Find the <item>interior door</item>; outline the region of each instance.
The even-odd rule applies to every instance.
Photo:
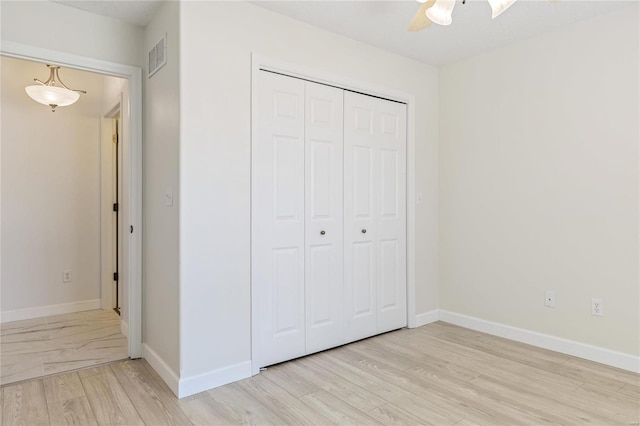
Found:
[[[377,223],[375,215],[378,210],[378,192],[375,186],[379,179],[379,152],[376,131],[376,99],[371,97],[345,91],[344,98],[344,204],[344,266],[345,337],[347,341],[353,341],[376,334],[377,328],[377,285],[376,264],[377,242]]]
[[[344,156],[345,178],[345,313],[347,342],[406,326],[406,105],[387,100],[350,92],[345,92]]]
[[[304,261],[305,255],[304,234],[304,177],[305,151],[304,125],[305,81],[266,72],[259,72],[257,87],[253,87],[254,97],[254,127],[257,133],[253,139],[252,154],[252,247],[252,296],[256,315],[253,321],[253,331],[257,336],[254,362],[260,367],[305,355],[305,334]]]
[[[377,262],[378,290],[377,299],[377,332],[381,333],[407,326],[406,272],[406,105],[376,98],[375,131],[377,135],[379,154],[379,170],[377,187],[379,198],[377,216],[377,247],[378,251]]]
[[[306,233],[305,254],[306,343],[307,354],[344,344],[343,301],[343,102],[343,90],[319,84],[306,82],[305,119],[305,203]]]

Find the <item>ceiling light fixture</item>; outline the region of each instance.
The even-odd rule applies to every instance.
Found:
[[[426,16],[433,22],[440,25],[450,25],[452,21],[452,12],[456,2],[456,0],[436,0],[435,4],[426,11]]]
[[[83,90],[77,90],[68,88],[61,80],[59,76],[59,66],[51,65],[47,65],[50,71],[49,79],[45,82],[35,79],[33,80],[40,84],[25,87],[25,91],[31,98],[37,102],[51,107],[53,113],[56,107],[67,106],[76,102],[79,98],[79,94],[86,94],[87,92]]]
[[[492,19],[494,19],[510,7],[517,0],[488,0],[492,9]]]
[[[413,19],[409,27],[409,31],[419,31],[428,27],[432,22],[441,25],[450,25],[452,22],[452,11],[455,6],[456,0],[417,0],[422,5]],[[496,18],[516,2],[516,0],[488,0],[492,10],[492,18]],[[467,0],[462,0],[463,5]],[[428,19],[425,19],[425,14]]]

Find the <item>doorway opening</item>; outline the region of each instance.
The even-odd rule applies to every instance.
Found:
[[[0,58],[2,62],[2,162],[0,168],[2,179],[1,206],[2,248],[0,264],[3,297],[1,309],[3,384],[94,365],[128,357],[141,357],[141,238],[141,70],[135,67],[96,61],[87,58],[15,44],[3,43]],[[26,96],[23,87],[41,75],[37,72],[45,63],[62,65],[67,80],[85,89],[82,74],[93,75],[88,79],[110,79],[110,84],[101,83],[89,92],[100,99],[56,109],[55,115]],[[34,71],[10,73],[4,61],[29,62]],[[28,293],[41,297],[45,292],[31,290],[29,284],[54,290],[41,300],[28,300]],[[62,151],[58,136],[64,141],[72,141],[80,151]],[[30,116],[19,108],[38,108],[50,115]],[[12,180],[8,173],[18,173],[22,166],[26,179]],[[55,118],[58,122],[56,129],[48,129],[42,124]],[[78,126],[71,125],[71,110],[81,118]],[[36,350],[24,351],[26,346],[43,348],[40,360]],[[36,239],[16,231],[30,228]],[[9,115],[38,125],[21,125]],[[63,161],[56,161],[49,150],[58,151]],[[109,134],[108,154],[103,139],[107,129]],[[22,79],[18,83],[10,81],[17,75]],[[28,345],[19,340],[29,335]],[[26,185],[39,191],[24,191]],[[80,352],[89,355],[86,360],[79,356]],[[21,255],[22,264],[13,262]],[[20,139],[25,132],[35,133]],[[12,264],[18,272],[11,275]],[[112,169],[105,169],[105,163],[110,163]],[[44,173],[49,165],[52,173]],[[104,286],[107,274],[109,287]],[[9,101],[13,95],[18,102]]]

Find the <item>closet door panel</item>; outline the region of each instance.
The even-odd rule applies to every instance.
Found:
[[[344,344],[343,282],[343,90],[323,85],[306,82],[305,120],[305,165],[306,273],[305,278],[306,298],[306,353],[311,353]]]
[[[375,120],[380,162],[380,172],[378,185],[380,197],[379,209],[376,215],[378,222],[378,307],[378,332],[381,333],[407,326],[406,297],[406,105],[390,101],[377,99],[377,113]]]
[[[257,314],[253,324],[253,329],[257,336],[256,363],[261,367],[304,355],[305,351],[304,280],[304,263],[305,257],[304,232],[304,82],[267,72],[260,72],[255,90],[255,126],[257,133],[252,146],[252,293]]]
[[[345,91],[344,140],[345,206],[344,210],[345,230],[344,246],[345,250],[344,298],[345,304],[345,329],[347,341],[353,341],[376,334],[377,326],[376,318],[378,301],[376,265],[377,244],[375,215],[378,209],[378,194],[374,186],[378,183],[379,164],[375,135],[376,98]]]

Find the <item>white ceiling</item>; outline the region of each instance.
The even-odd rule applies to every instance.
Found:
[[[435,25],[419,33],[410,33],[405,30],[420,5],[413,0],[378,1],[330,0],[312,1],[252,1],[256,5],[310,24],[428,64],[443,65],[521,39],[552,30],[571,23],[609,12],[639,0],[563,0],[557,1],[535,0],[519,0],[511,8],[494,20],[491,19],[491,10],[487,0],[467,0],[465,5],[458,1],[453,13],[453,24],[447,27]],[[102,15],[108,16],[141,26],[147,26],[162,2],[158,0],[51,0],[58,3]]]
[[[54,2],[104,16],[108,16],[135,25],[143,27],[149,23],[162,3],[160,0],[113,0],[109,1],[91,0],[50,0]]]
[[[516,40],[530,37],[581,20],[599,15],[621,7],[630,6],[631,1],[605,1],[577,0],[545,1],[519,0],[495,20],[491,20],[491,9],[487,0],[467,0],[465,5],[458,1],[453,12],[453,24],[444,27],[433,24],[429,29],[416,33],[407,32],[407,26],[419,7],[415,0],[403,1],[326,1],[254,1],[256,5],[313,25],[428,64],[443,65]]]

